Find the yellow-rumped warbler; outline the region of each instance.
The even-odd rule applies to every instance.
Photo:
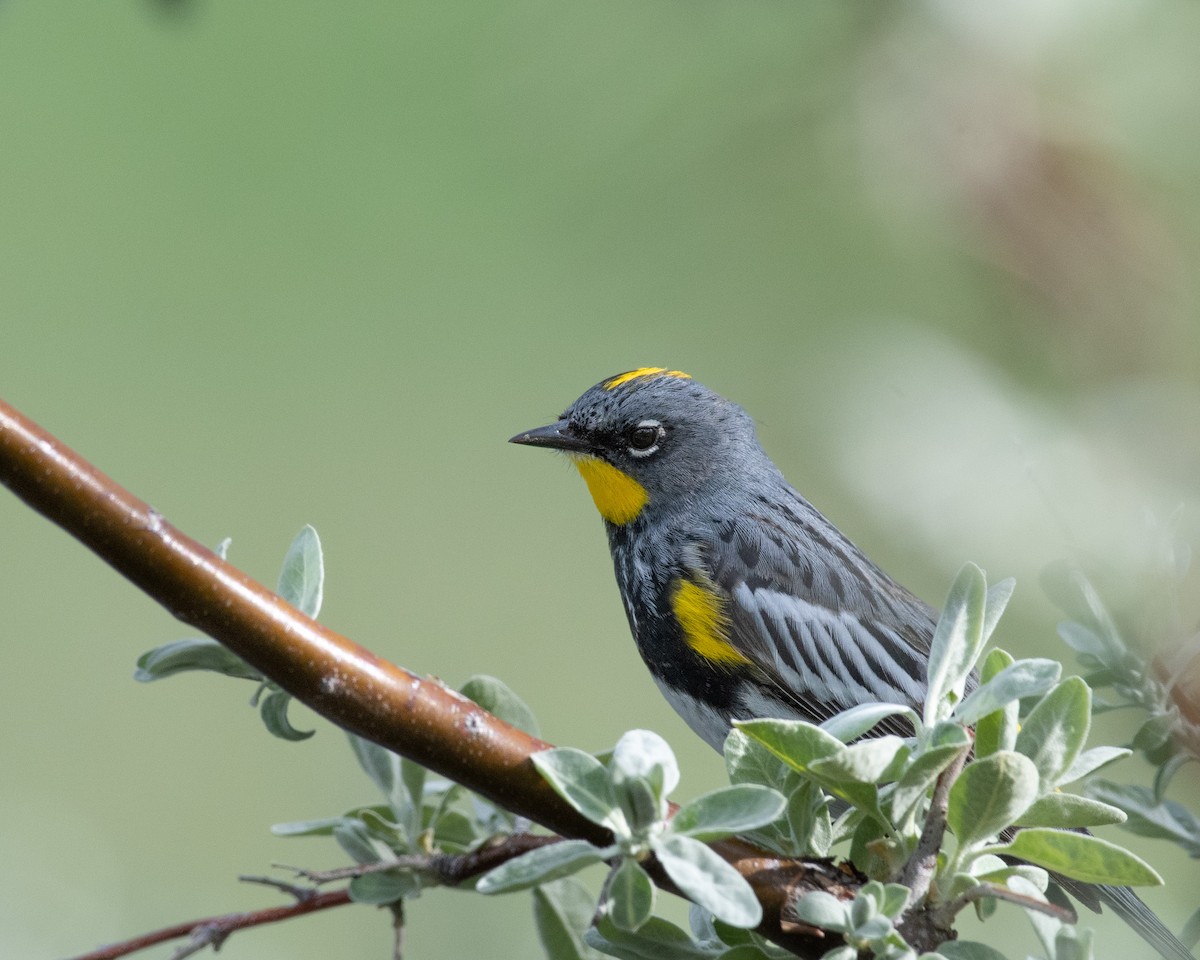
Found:
[[[677,370],[642,368],[608,378],[586,391],[552,424],[516,435],[511,442],[565,451],[579,470],[605,523],[619,589],[639,652],[668,701],[697,734],[719,751],[734,719],[797,718],[817,723],[858,704],[875,701],[907,704],[920,710],[926,688],[926,664],[938,613],[884,573],[789,484],[759,445],[752,419],[739,407]],[[1089,907],[1106,901],[1150,944],[1171,960],[1188,960],[1192,955],[1130,890],[1065,883]],[[912,735],[906,722],[895,716],[882,722],[875,731]]]

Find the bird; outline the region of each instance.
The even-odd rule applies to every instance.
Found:
[[[509,442],[564,452],[580,473],[604,522],[621,598],[638,651],[666,700],[698,736],[719,752],[734,721],[761,718],[801,719],[816,724],[865,702],[903,703],[920,711],[926,692],[926,668],[939,612],[890,577],[790,485],[759,443],[754,421],[745,410],[676,368],[642,367],[608,377],[588,389],[552,423],[516,434]],[[1129,888],[1065,883],[1092,910],[1105,902],[1166,959],[1192,960],[1192,954]],[[885,718],[872,733],[912,736],[912,727],[899,715]]]

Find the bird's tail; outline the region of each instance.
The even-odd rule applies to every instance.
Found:
[[[1146,904],[1129,887],[1083,884],[1056,876],[1058,882],[1084,904],[1094,909],[1099,910],[1097,901],[1107,905],[1165,960],[1196,960],[1193,954],[1170,930]]]

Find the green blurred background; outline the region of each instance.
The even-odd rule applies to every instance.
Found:
[[[685,797],[717,784],[722,766],[667,709],[636,658],[614,587],[599,521],[578,478],[555,458],[504,444],[516,431],[545,422],[599,378],[643,364],[679,366],[747,406],[787,475],[887,569],[935,603],[964,559],[1020,581],[1002,643],[1018,652],[1065,655],[1035,578],[1046,562],[1081,550],[1136,569],[1148,548],[1147,521],[1194,499],[1200,459],[1200,350],[1195,282],[1200,231],[1200,7],[1196,3],[776,2],[729,0],[288,3],[11,1],[0,6],[0,393],[204,542],[233,536],[232,560],[271,584],[289,539],[308,521],[322,533],[329,571],[323,621],[409,668],[458,683],[476,671],[498,675],[528,698],[551,741],[600,750],[633,725],[662,731],[682,756]],[[300,746],[271,741],[245,704],[250,686],[197,675],[140,687],[130,677],[138,653],[189,631],[12,497],[0,497],[3,656],[0,662],[0,949],[7,957],[60,957],[178,920],[278,902],[272,893],[235,882],[275,861],[332,867],[342,859],[330,842],[272,839],[270,823],[334,813],[373,797],[338,733],[297,709],[321,734]],[[434,892],[410,907],[410,957],[536,956],[527,903]],[[390,939],[386,915],[359,907],[234,937],[222,957],[385,957]],[[1173,883],[1146,896],[1176,929],[1195,905],[1195,866],[1170,846],[1132,841]],[[1005,912],[979,935],[1020,955],[1031,944],[1021,915]],[[1106,917],[1099,942],[1104,957],[1144,956],[1137,939]],[[1200,786],[1183,776],[1172,793],[1194,805]]]

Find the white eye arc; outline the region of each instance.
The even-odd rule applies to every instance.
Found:
[[[660,421],[649,419],[640,422],[627,433],[628,444],[627,448],[630,455],[639,458],[650,456],[657,451],[666,432]]]

